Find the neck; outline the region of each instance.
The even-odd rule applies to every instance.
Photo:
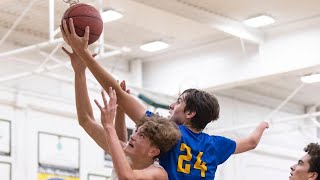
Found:
[[[192,127],[190,123],[185,123],[184,125],[193,132],[195,133],[199,133],[203,131],[200,130],[195,129],[197,128]]]
[[[144,169],[148,167],[154,163],[154,160],[152,159],[147,158],[149,159],[147,159],[143,158],[145,159],[138,158],[128,157],[128,160],[132,168],[132,169],[136,170],[134,169]]]

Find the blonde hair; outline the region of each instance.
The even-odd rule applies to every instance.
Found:
[[[181,136],[180,131],[178,127],[174,122],[156,114],[150,117],[144,116],[141,120],[139,124],[137,124],[137,128],[141,126],[143,126],[141,130],[144,135],[149,138],[150,141],[153,146],[155,146],[160,149],[160,153],[159,156],[162,154],[168,151],[177,143]]]

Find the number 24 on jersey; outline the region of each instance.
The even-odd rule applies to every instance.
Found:
[[[187,145],[184,143],[182,143],[180,147],[180,151],[186,151],[186,155],[179,155],[178,160],[178,162],[177,171],[180,172],[187,174],[190,174],[190,168],[191,170],[190,164],[191,158],[192,160],[191,148]],[[197,159],[193,167],[195,169],[196,169],[200,170],[201,174],[201,177],[205,177],[205,174],[207,170],[206,163],[201,160],[201,158],[203,154],[203,152],[199,152],[196,158]],[[184,167],[183,166],[183,161],[186,161],[186,163]]]

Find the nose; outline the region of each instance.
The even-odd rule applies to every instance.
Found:
[[[294,171],[295,170],[295,166],[297,165],[294,165],[290,167],[291,171]]]
[[[136,140],[136,134],[138,133],[132,133],[134,134],[130,135],[130,139],[134,141]]]
[[[173,104],[169,105],[169,110],[173,110],[174,108],[175,103],[171,103]]]

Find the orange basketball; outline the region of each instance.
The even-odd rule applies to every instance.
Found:
[[[75,31],[78,36],[83,37],[84,35],[86,26],[89,26],[90,31],[88,44],[91,44],[98,40],[102,32],[103,28],[103,22],[100,14],[98,10],[93,7],[93,6],[82,3],[81,3],[70,6],[67,10],[66,10],[63,16],[62,21],[64,18],[67,22],[67,26],[69,23],[68,19],[71,18],[73,19],[74,27],[75,27]]]

